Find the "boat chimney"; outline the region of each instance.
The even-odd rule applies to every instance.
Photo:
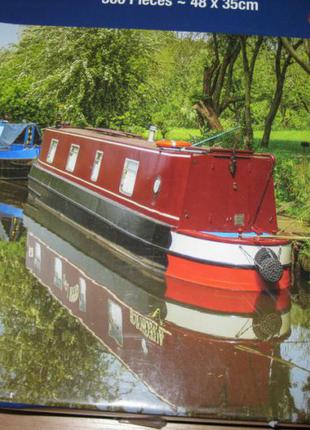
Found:
[[[150,143],[153,143],[155,139],[155,133],[156,135],[157,127],[152,125],[149,127],[149,131],[148,140],[146,140]]]

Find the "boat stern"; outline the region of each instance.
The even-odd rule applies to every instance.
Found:
[[[172,235],[172,240],[168,256],[168,264],[166,276],[169,281],[168,296],[198,304],[203,298],[206,287],[212,287],[229,291],[240,291],[244,292],[259,291],[273,291],[288,289],[291,283],[291,246],[290,242],[264,235],[258,235],[253,233],[243,234],[178,231],[174,231]],[[191,289],[190,293],[185,289],[174,289],[175,280],[182,280],[195,285],[195,290]]]

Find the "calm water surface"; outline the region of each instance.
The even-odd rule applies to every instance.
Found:
[[[95,238],[84,234],[72,224],[42,208],[26,206],[27,192],[23,184],[7,184],[3,182],[0,187],[0,401],[4,404],[19,404],[53,406],[193,416],[227,419],[310,423],[310,286],[305,278],[304,286],[277,294],[231,293],[209,289],[207,305],[203,308],[188,307],[183,303],[165,300],[166,280],[144,274]],[[13,207],[25,209],[23,216],[17,209],[14,213]]]

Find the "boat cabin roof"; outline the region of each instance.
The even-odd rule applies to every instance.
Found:
[[[221,146],[201,147],[190,146],[185,148],[163,147],[157,147],[156,142],[150,142],[146,139],[138,135],[131,133],[101,128],[93,128],[89,127],[85,128],[77,128],[69,126],[60,126],[62,127],[48,128],[47,130],[78,137],[82,137],[104,142],[112,142],[125,144],[129,146],[135,146],[162,151],[174,151],[184,150],[193,153],[217,153],[231,155],[232,153],[237,155],[238,154],[248,156],[253,154],[254,151],[229,148],[222,148]],[[254,155],[266,156],[266,154],[256,154]]]
[[[60,128],[56,128],[48,129],[55,131],[67,134],[99,140],[104,142],[109,141],[131,145],[145,147],[149,148],[158,149],[154,141],[153,144],[140,136],[125,132],[106,129],[94,128],[85,128],[85,129],[70,127],[62,127]]]

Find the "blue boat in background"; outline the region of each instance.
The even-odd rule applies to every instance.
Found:
[[[29,171],[34,160],[38,158],[40,150],[41,138],[40,132],[38,126],[34,123],[25,123],[13,124],[6,121],[0,120],[0,179],[12,179],[16,180],[27,179]]]
[[[9,241],[17,241],[20,237],[24,229],[23,226],[23,209],[9,204],[0,202],[0,240],[8,242]]]

